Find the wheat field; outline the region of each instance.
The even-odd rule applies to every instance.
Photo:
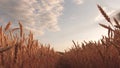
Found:
[[[107,14],[102,8],[100,5],[97,5],[98,8],[101,13],[109,24],[110,25],[105,25],[100,23],[99,25],[108,30],[108,36],[104,36],[98,41],[94,41],[84,42],[80,44],[75,42],[76,41],[72,41],[74,45],[69,50],[64,52],[65,53],[54,51],[54,49],[49,46],[51,45],[46,45],[46,46],[34,39],[34,36],[32,32],[28,32],[30,33],[27,35],[25,34],[22,23],[20,22],[18,23],[19,27],[17,28],[10,28],[12,24],[11,22],[7,22],[9,23],[4,27],[1,26],[0,29],[0,68],[120,68],[120,25],[118,20],[114,18],[113,17],[114,23],[110,21],[112,20],[110,18]],[[14,33],[17,31],[19,31],[19,33]]]

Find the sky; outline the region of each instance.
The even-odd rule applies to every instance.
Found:
[[[90,40],[96,41],[102,38],[102,35],[107,35],[107,30],[99,26],[99,22],[100,23],[104,24],[104,19],[100,13],[96,5],[98,4],[102,6],[106,13],[107,11],[108,15],[111,15],[112,17],[115,12],[119,12],[120,6],[120,0],[79,0],[0,0],[0,25],[5,25],[10,21],[12,22],[12,26],[13,28],[18,27],[18,21],[20,21],[23,25],[25,30],[28,31],[32,31],[36,39],[37,39],[41,42],[39,43],[47,44],[51,44],[51,48],[52,47],[57,51],[63,51],[68,49],[72,47],[73,45],[72,40],[73,40],[80,43],[84,41],[92,41]]]

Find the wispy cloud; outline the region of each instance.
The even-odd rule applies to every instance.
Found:
[[[16,23],[16,22],[20,21],[24,24],[26,29],[29,29],[33,31],[34,32],[38,32],[39,34],[41,33],[43,34],[45,29],[49,30],[50,31],[56,31],[60,30],[59,26],[58,25],[58,19],[59,17],[62,13],[63,9],[63,5],[62,5],[64,1],[65,0],[0,0],[0,16],[1,20],[6,21],[10,21],[14,22],[14,26]]]
[[[73,0],[75,4],[76,3],[78,5],[83,4],[83,0]]]

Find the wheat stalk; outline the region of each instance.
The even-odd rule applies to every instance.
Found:
[[[0,53],[4,52],[12,48],[14,46],[5,46],[7,47],[0,48]]]
[[[20,32],[20,37],[22,37],[23,33],[23,27],[21,23],[22,22],[19,22]]]
[[[0,33],[1,39],[0,37],[1,42],[0,40],[2,47],[3,45],[3,34],[2,25],[0,28]]]
[[[30,30],[29,36],[32,41],[33,39],[33,34]]]
[[[5,32],[6,31],[10,28],[11,22],[8,22],[8,23],[5,28]]]
[[[18,51],[18,44],[15,44],[15,48],[14,55],[14,63],[18,62],[17,61],[17,57]]]
[[[21,28],[14,28],[10,31],[15,32],[13,31],[17,30]]]
[[[97,5],[97,6],[101,13],[108,22],[112,25],[113,25],[111,22],[110,18],[109,17],[105,11],[104,11],[100,5]]]
[[[72,41],[73,43],[76,48],[77,48],[77,45],[73,39]]]
[[[115,27],[120,29],[120,25],[116,18],[114,18],[115,23],[116,23]]]
[[[98,24],[101,26],[109,30],[114,31],[110,26],[107,26],[103,24]]]

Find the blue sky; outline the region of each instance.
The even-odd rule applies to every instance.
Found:
[[[112,15],[115,11],[119,10],[119,6],[120,1],[118,0],[78,0],[18,0],[20,1],[14,0],[1,0],[0,3],[0,25],[4,25],[9,21],[11,21],[13,23],[12,27],[17,27],[17,22],[20,21],[21,21],[25,28],[23,29],[27,30],[31,30],[34,34],[36,38],[37,39],[44,44],[51,44],[52,48],[53,46],[55,50],[62,51],[69,48],[73,46],[72,40],[78,41],[79,43],[85,40],[87,41],[92,40],[97,40],[101,38],[101,35],[106,35],[108,31],[98,25],[98,23],[104,23],[104,19],[98,10],[96,4],[100,4],[108,14],[108,15]]]

